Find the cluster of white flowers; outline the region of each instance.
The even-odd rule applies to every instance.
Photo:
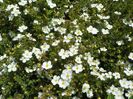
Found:
[[[90,52],[86,53],[85,52],[85,56],[84,59],[88,61],[86,62],[91,66],[98,66],[100,63],[98,59],[95,60],[94,57],[92,57]]]
[[[79,17],[86,21],[90,18],[89,17],[88,13],[85,12]]]
[[[61,58],[61,59],[65,59],[71,56],[73,56],[77,54],[78,52],[78,46],[72,46],[68,49],[70,50],[67,50],[61,49],[58,54]]]
[[[17,34],[17,36],[16,36],[11,40],[15,41],[20,40],[25,36],[21,34]]]
[[[6,9],[6,11],[11,11],[11,15],[9,16],[9,20],[12,20],[14,16],[16,17],[17,16],[22,13],[19,11],[19,7],[16,3],[15,5],[11,4],[12,5],[8,5]]]
[[[11,71],[15,72],[17,69],[16,65],[17,67],[17,63],[13,62],[11,64],[7,65],[8,71],[9,72],[13,72]]]
[[[91,26],[87,27],[87,30],[89,33],[96,34],[99,32],[95,27]]]
[[[133,74],[133,69],[132,71],[131,66],[129,66],[124,69],[124,73],[128,76],[132,76]]]
[[[35,47],[33,47],[31,52],[27,50],[23,51],[25,52],[23,53],[21,58],[19,59],[24,63],[25,63],[30,60],[33,56],[33,53],[35,55],[37,59],[41,59],[43,53],[44,53],[49,50],[50,47],[51,46],[46,43],[44,43],[44,44],[40,46],[40,49]]]
[[[93,92],[91,88],[90,90],[90,85],[88,83],[84,83],[82,87],[82,92],[87,94],[87,97],[90,98],[93,96]]]
[[[123,90],[120,90],[122,89],[115,87],[113,84],[107,91],[107,93],[112,94],[115,96],[115,99],[124,99],[123,94]]]
[[[64,89],[69,86],[69,84],[72,78],[72,73],[71,69],[64,69],[62,72],[61,76],[59,76],[55,75],[51,81],[53,84],[54,85],[58,84],[60,88],[63,88]]]
[[[24,53],[23,53],[21,58],[19,59],[24,63],[25,63],[31,59],[32,57],[32,52],[31,52],[27,50],[25,50]]]
[[[120,74],[117,72],[111,73],[113,72],[108,72],[102,68],[96,67],[92,67],[91,69],[92,71],[90,73],[91,75],[98,76],[96,77],[103,81],[107,80],[105,79],[110,79],[115,78],[116,79],[120,79]]]
[[[121,86],[122,87],[128,89],[133,89],[133,81],[128,80],[124,78],[124,79],[119,80],[119,82]]]
[[[38,0],[19,0],[21,1],[17,3],[21,6],[24,6],[29,3],[36,2]]]
[[[52,18],[51,23],[51,24],[53,27],[57,25],[60,25],[66,21],[62,18]]]
[[[101,4],[91,4],[92,9],[93,8],[97,8],[98,11],[100,11],[105,7]]]
[[[66,28],[60,27],[54,27],[54,30],[57,31],[62,35],[66,33]]]

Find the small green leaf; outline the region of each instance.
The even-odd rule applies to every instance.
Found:
[[[115,99],[113,95],[111,94],[109,94],[107,98],[108,99]]]

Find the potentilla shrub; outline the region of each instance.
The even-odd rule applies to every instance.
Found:
[[[133,99],[133,29],[133,0],[0,0],[0,95],[0,99],[91,99]]]

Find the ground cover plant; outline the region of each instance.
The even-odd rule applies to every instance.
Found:
[[[133,0],[0,0],[0,99],[133,99]]]

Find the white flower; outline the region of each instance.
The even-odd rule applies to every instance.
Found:
[[[102,29],[102,33],[105,34],[109,34],[109,30],[107,29]]]
[[[14,41],[16,41],[21,39],[25,36],[21,34],[16,34],[18,35],[14,37],[13,40]]]
[[[22,1],[18,2],[19,5],[24,6],[27,4],[27,0],[20,0]]]
[[[30,2],[28,3],[36,2],[38,0],[27,0]]]
[[[61,49],[58,54],[61,58],[61,59],[65,59],[69,57],[69,52],[64,50],[65,49]]]
[[[42,99],[41,98],[43,94],[42,92],[38,92],[38,99]]]
[[[56,27],[58,28],[54,28],[54,30],[60,32],[61,35],[66,33],[66,28],[60,27]]]
[[[128,92],[124,95],[130,99],[131,96],[133,96],[133,90],[128,90]]]
[[[81,18],[86,21],[87,21],[87,20],[89,17],[88,13],[85,13],[85,12],[79,17]]]
[[[69,55],[72,56],[78,54],[78,47],[76,46],[71,46],[69,49]]]
[[[70,41],[73,37],[73,35],[71,34],[66,35],[68,36],[64,36],[64,38],[63,42],[69,43]]]
[[[121,46],[122,45],[125,43],[121,40],[122,41],[116,41],[117,45]]]
[[[19,11],[19,7],[16,3],[15,5],[11,4],[12,5],[8,5],[6,9],[6,11],[8,11],[12,10],[11,13],[12,14],[8,17],[11,19],[14,17],[12,16],[17,16],[22,13]]]
[[[86,83],[84,83],[82,87],[82,91],[83,93],[87,93],[89,91],[90,85]]]
[[[129,59],[133,60],[133,53],[131,52],[128,57]]]
[[[60,78],[58,85],[59,83],[59,87],[65,89],[68,85],[69,87],[69,82],[65,80],[61,79]]]
[[[18,30],[18,31],[23,32],[28,28],[27,26],[23,25],[19,27]]]
[[[124,78],[125,79],[119,80],[119,82],[121,86],[121,87],[126,88],[133,89],[133,82],[128,80]]]
[[[83,66],[80,64],[76,64],[78,65],[73,66],[72,69],[74,71],[77,73],[79,73],[83,71]]]
[[[18,65],[14,62],[13,62],[7,66],[8,70],[8,72],[14,71],[13,72],[17,70],[16,65]]]
[[[60,25],[62,25],[60,24],[65,22],[65,20],[61,18],[60,19],[56,18],[52,18],[51,25],[53,26]]]
[[[105,73],[106,78],[110,78],[111,80],[112,76],[112,72],[107,72],[109,73]]]
[[[3,0],[0,0],[1,3],[3,3]]]
[[[102,10],[104,6],[101,4],[91,4],[92,9],[93,8],[97,8],[99,12],[101,10]]]
[[[52,46],[57,46],[60,42],[60,40],[55,40],[52,44]]]
[[[104,73],[100,74],[97,75],[100,80],[105,81],[105,77],[106,78]],[[106,75],[107,75],[107,74],[106,73]]]
[[[30,59],[31,57],[32,59],[32,52],[30,52],[27,50],[26,49],[22,55],[22,58],[19,59],[24,63]]]
[[[115,79],[119,79],[120,78],[120,74],[116,72],[114,73],[113,74],[113,75]]]
[[[112,0],[115,1],[120,1],[118,0]]]
[[[25,16],[26,15],[30,12],[26,9],[24,11]]]
[[[7,55],[5,54],[2,56],[0,56],[0,61],[1,61],[6,58],[7,58]]]
[[[77,36],[81,36],[83,34],[78,28],[75,32],[76,37]]]
[[[14,6],[13,4],[9,5],[8,5],[6,9],[6,11],[10,11]]]
[[[38,20],[34,20],[33,23],[35,24],[39,24]]]
[[[89,65],[92,66],[92,65],[97,66],[100,64],[99,60],[94,60],[90,61]]]
[[[102,4],[98,4],[96,8],[100,11],[102,9],[103,9],[104,6]]]
[[[47,70],[47,69],[51,69],[52,67],[51,61],[47,61],[49,62],[43,62],[42,67],[43,68]]]
[[[43,27],[42,26],[42,31],[47,34],[50,32],[50,28],[47,26]]]
[[[115,95],[116,98],[114,99],[125,99],[121,97],[123,97],[123,91],[113,85],[110,87],[111,88],[107,90],[107,93]],[[120,97],[122,98],[117,98]]]
[[[22,13],[18,10],[20,9],[13,9],[11,12],[12,15],[17,16]]]
[[[97,34],[99,31],[95,28],[93,26],[89,26],[88,28],[87,26],[87,31],[93,34]]]
[[[129,42],[132,41],[132,38],[128,35],[127,34],[125,38],[127,38]]]
[[[106,20],[104,19],[109,19],[111,17],[109,16],[105,16],[98,14],[96,15],[101,19]]]
[[[53,0],[46,0],[46,1],[50,7],[51,8],[57,7],[56,6],[56,4],[51,1]]]
[[[104,21],[107,29],[109,29],[109,30],[113,28],[114,27],[107,22],[109,21]]]
[[[54,85],[58,84],[60,77],[56,75],[54,75],[53,79],[51,81],[53,85]]]
[[[128,76],[129,76],[133,75],[133,69],[132,71],[130,66],[126,68],[125,67],[124,73]]]
[[[64,69],[61,75],[61,78],[65,80],[70,81],[72,77],[72,71],[70,70],[65,69],[65,71]]]
[[[0,41],[2,41],[2,37],[0,33]]]
[[[106,26],[109,30],[113,28],[113,26],[109,24],[106,25]]]
[[[93,96],[93,91],[91,90],[90,89],[87,93],[87,97],[90,98]]]
[[[115,11],[114,13],[117,15],[121,15],[121,12]]]
[[[81,56],[76,56],[75,61],[76,62],[80,64],[82,63],[81,58]]]
[[[42,46],[41,44],[41,48],[42,52],[45,52],[49,50],[50,47],[51,46],[46,43],[45,42]]]
[[[38,48],[33,47],[32,52],[33,53],[34,53],[37,59],[41,58],[42,53],[40,49]]]
[[[25,71],[28,73],[30,73],[36,70],[35,66],[33,69],[32,69],[25,67]]]
[[[100,48],[100,51],[106,51],[108,50],[104,47]]]

